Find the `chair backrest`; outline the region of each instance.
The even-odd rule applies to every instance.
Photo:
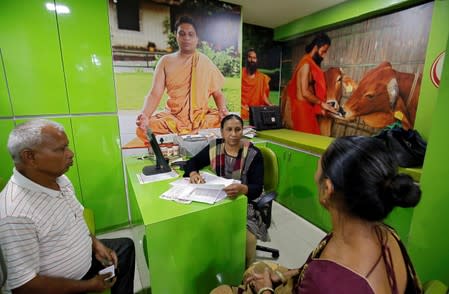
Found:
[[[93,235],[95,235],[95,230],[96,230],[95,226],[95,222],[94,215],[92,210],[87,208],[84,208],[83,215],[88,228],[90,233]]]
[[[425,294],[444,294],[448,293],[448,288],[445,284],[438,280],[433,280],[426,282],[423,287],[424,293]]]
[[[270,192],[275,191],[278,185],[279,177],[278,167],[278,163],[276,155],[272,150],[267,147],[263,146],[258,147],[262,154],[264,162],[264,188],[265,192]]]

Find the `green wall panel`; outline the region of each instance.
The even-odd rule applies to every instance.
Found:
[[[7,142],[10,131],[14,128],[14,122],[11,120],[0,120],[0,143],[1,141],[0,148],[0,192],[6,184],[12,174],[13,162],[11,157],[7,149]]]
[[[447,0],[434,1],[431,27],[423,72],[423,76],[421,84],[420,97],[416,117],[415,128],[419,130],[427,140],[431,127],[432,118],[438,94],[438,89],[431,81],[431,76],[430,76],[432,64],[440,53],[446,50],[446,41],[448,40],[449,32],[449,1]],[[446,53],[446,59],[448,54]]]
[[[112,64],[112,57],[110,39],[108,16],[108,1],[101,1],[97,0],[93,1],[65,0],[58,1],[58,5],[65,5],[70,13],[57,13],[65,75],[67,80],[67,89],[71,113],[116,112],[116,103]]]
[[[275,28],[274,33],[274,39],[278,41],[290,39],[306,35],[315,32],[319,30],[323,30],[340,25],[362,20],[375,16],[405,8],[422,3],[427,2],[427,0],[351,0],[336,5],[327,9],[322,10],[279,27]]]
[[[448,219],[449,203],[449,186],[448,182],[449,174],[449,138],[447,135],[447,127],[449,124],[449,117],[447,113],[449,106],[449,59],[446,54],[445,62],[443,68],[440,86],[432,118],[432,127],[429,138],[426,156],[423,168],[423,173],[421,177],[421,186],[423,193],[421,201],[415,209],[411,226],[410,237],[408,246],[410,254],[418,273],[423,281],[434,279],[439,279],[449,285],[449,254],[447,254],[449,246],[449,223]],[[449,39],[446,44],[446,53],[449,49]],[[447,23],[449,18],[445,18]]]
[[[10,100],[7,86],[7,82],[6,77],[4,72],[4,68],[2,54],[1,47],[0,49],[0,117],[4,116],[7,117],[13,116],[12,115],[11,103]]]
[[[1,0],[0,5],[1,16],[0,21],[0,44],[9,90],[15,116],[42,114],[55,114],[68,113],[68,105],[66,95],[55,12],[46,8],[54,2],[42,0],[27,1],[23,0]]]
[[[70,118],[66,117],[61,117],[53,118],[55,117],[48,118],[43,116],[42,118],[54,121],[59,123],[63,125],[64,129],[69,141],[69,148],[75,153],[75,157],[73,159],[73,164],[71,168],[66,172],[66,176],[70,179],[74,187],[76,195],[79,201],[83,203],[82,193],[79,181],[78,166],[75,148],[74,147],[74,143],[72,129],[71,125]],[[29,120],[30,119],[20,119],[15,121],[16,126],[17,125]]]
[[[80,182],[83,194],[84,206],[93,209],[96,221],[96,226],[99,231],[128,223],[128,213],[125,193],[123,167],[119,140],[118,119],[114,114],[109,116],[82,116],[72,117],[73,134],[75,141],[75,148],[80,177]]]

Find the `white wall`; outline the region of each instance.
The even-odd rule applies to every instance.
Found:
[[[109,16],[112,46],[121,45],[146,47],[149,41],[155,43],[158,49],[163,49],[167,48],[167,35],[163,34],[163,20],[170,17],[170,7],[141,1],[139,14],[140,26],[140,31],[124,30],[119,30],[118,28],[116,4],[109,0]]]

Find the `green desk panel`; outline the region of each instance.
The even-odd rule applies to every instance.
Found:
[[[71,168],[66,172],[66,176],[70,179],[74,187],[76,195],[79,201],[83,204],[83,199],[79,181],[78,168],[77,158],[75,153],[75,157],[73,159],[73,164]],[[74,143],[71,123],[69,117],[61,117],[55,118],[45,118],[59,123],[63,125],[64,129],[69,141],[69,147],[72,151],[76,153],[74,146]],[[16,125],[20,124],[28,120],[26,119],[15,120]]]
[[[0,192],[6,184],[12,174],[13,162],[11,157],[7,149],[7,142],[10,131],[14,128],[14,122],[11,120],[0,120],[0,165]]]
[[[158,196],[170,187],[169,182],[174,180],[166,180],[152,183],[140,184],[137,179],[136,174],[141,172],[142,168],[151,162],[139,160],[135,157],[126,157],[125,161],[128,178],[129,197],[135,198],[130,200],[131,204],[135,203],[139,211],[131,214],[141,216],[145,229],[147,240],[145,249],[149,258],[150,282],[153,293],[209,293],[212,289],[220,284],[239,284],[244,270],[246,234],[246,197],[241,196],[234,200],[226,199],[213,205],[201,203],[182,204],[162,199]]]
[[[4,71],[4,67],[1,48],[0,49],[0,117],[11,117],[12,115],[11,102],[9,96],[6,77]]]
[[[64,0],[58,1],[58,5],[65,5],[70,12],[68,13],[58,13],[58,21],[65,75],[67,82],[67,90],[71,113],[115,112],[117,104],[115,94],[115,90],[113,77],[112,58],[108,17],[108,1],[93,1]]]
[[[327,148],[334,139],[335,138],[305,133],[288,129],[278,129],[274,130],[259,131],[256,135],[261,139],[269,140],[277,143],[282,144],[289,146],[293,148],[297,148],[309,152],[317,154],[322,154]],[[400,168],[400,172],[405,173],[409,175],[417,182],[419,182],[422,171],[422,168]]]
[[[25,115],[38,115],[68,113],[68,106],[65,88],[56,18],[53,1],[39,0],[28,1],[24,0],[1,0],[0,5],[1,16],[0,21],[0,44],[14,115],[18,116]]]
[[[106,116],[77,116],[71,118],[76,155],[84,206],[93,210],[96,220],[96,225],[97,231],[104,231],[105,229],[112,228],[128,224],[128,212],[125,192],[123,168],[119,141],[118,118],[114,115]]]
[[[279,177],[280,179],[277,191],[278,193],[277,201],[308,221],[325,231],[329,231],[331,227],[330,223],[330,219],[326,210],[320,204],[318,198],[318,191],[314,181],[314,177],[319,157],[301,152],[297,150],[267,142],[267,146],[275,152],[277,156],[279,165]]]

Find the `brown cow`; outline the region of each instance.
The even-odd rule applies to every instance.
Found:
[[[343,87],[347,92],[351,92],[357,86],[355,82],[348,76],[344,74],[341,68],[331,67],[325,72],[326,88],[327,86],[326,95],[326,102],[334,103],[334,108],[339,109],[342,96],[343,92]],[[328,116],[320,116],[319,119],[319,123],[321,135],[330,136],[332,126],[333,118]]]
[[[402,124],[404,128],[412,128],[414,124],[422,76],[417,74],[413,74],[395,71],[389,62],[384,62],[366,73],[355,90],[343,106],[346,113],[345,119],[349,120],[353,120],[357,117],[361,117],[366,124],[375,128],[382,128],[393,123],[398,119],[402,120]]]

